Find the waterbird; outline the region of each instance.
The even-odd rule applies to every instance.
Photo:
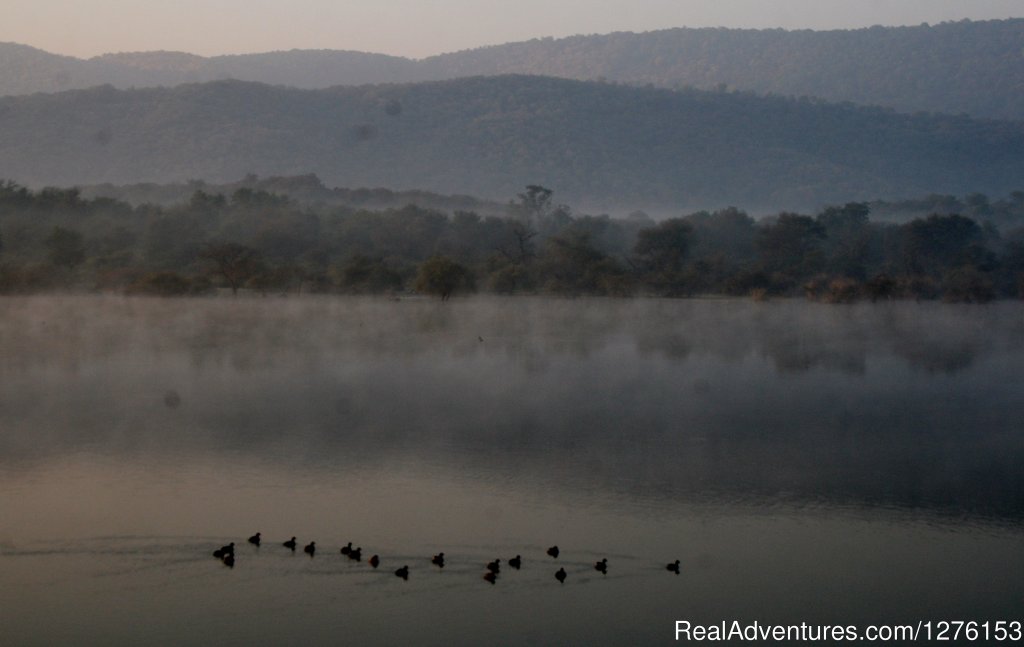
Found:
[[[603,559],[595,563],[594,569],[604,574],[608,573],[607,572],[607,558],[603,558]]]
[[[508,564],[512,567],[518,570],[521,568],[521,557],[517,553],[516,557],[512,558],[508,560]]]
[[[488,582],[492,584],[492,585],[496,583],[497,575],[493,572],[489,571],[483,575],[483,579]]]
[[[234,554],[234,542],[232,542],[227,545],[221,547],[220,551],[224,554]]]
[[[564,568],[560,568],[555,574],[555,578],[561,583],[565,581],[567,574]]]
[[[486,565],[487,570],[495,574],[500,573],[500,559],[496,559]]]
[[[260,546],[261,540],[261,534],[262,533],[258,532],[249,538],[248,542],[256,546]]]
[[[310,543],[304,547],[304,552],[308,554],[312,557],[314,556],[316,548],[315,547],[315,541]]]
[[[403,580],[407,580],[409,575],[408,565],[405,565],[395,571],[395,575],[403,579]]]
[[[440,552],[432,557],[431,563],[441,568],[443,568],[445,564],[444,553]]]
[[[348,555],[349,558],[356,561],[361,561],[361,547],[351,549]]]
[[[346,546],[342,547],[340,550],[341,554],[345,555],[349,555],[352,549],[352,542],[348,542]]]
[[[283,546],[290,549],[294,552],[296,549],[296,537],[293,536],[290,540],[283,542]]]
[[[557,545],[551,547],[545,552],[553,558],[557,558],[559,554],[559,549]]]
[[[379,565],[380,561],[379,556],[375,554],[369,559],[369,563],[372,567],[376,569]]]
[[[212,555],[216,558],[221,559],[225,556],[225,552],[221,549],[217,549],[213,551]]]
[[[233,554],[229,554],[224,555],[222,559],[223,563],[230,568],[233,568],[235,561]]]
[[[674,563],[668,563],[666,567],[667,570],[672,572],[678,575],[680,572],[680,560],[676,559]]]

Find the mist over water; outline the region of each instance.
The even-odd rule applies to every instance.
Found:
[[[1024,586],[1015,575],[1024,567],[1024,436],[1024,308],[1018,302],[968,307],[928,303],[828,306],[789,301],[478,298],[452,301],[318,298],[161,300],[88,297],[0,299],[0,616],[18,644],[135,642],[151,644],[336,643],[341,635],[358,644],[659,644],[670,641],[675,619],[852,622],[884,622],[960,616],[1001,618],[1018,609]],[[484,563],[521,553],[524,570],[502,574],[494,587],[481,580]],[[337,554],[348,540],[384,560],[378,572]],[[237,566],[229,571],[208,554],[228,540],[240,544]],[[292,534],[321,548],[313,560],[280,547]],[[431,567],[428,557],[443,550],[450,560],[444,571]],[[259,549],[241,545],[258,529],[266,541]],[[543,550],[555,542],[564,550],[556,564]],[[407,583],[391,574],[404,563],[413,571]],[[551,577],[559,565],[570,573],[564,586]],[[675,558],[683,563],[678,578],[663,569]],[[607,577],[590,565],[607,556]]]

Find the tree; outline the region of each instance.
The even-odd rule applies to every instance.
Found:
[[[503,247],[503,252],[514,264],[525,264],[535,255],[534,246],[531,240],[538,235],[538,232],[526,224],[520,221],[508,221],[508,230],[512,243],[507,249]]]
[[[554,205],[552,200],[553,194],[552,190],[539,185],[527,185],[525,193],[517,194],[518,202],[513,203],[514,210],[518,212],[519,217],[529,229],[536,229],[546,236],[551,236],[572,223],[571,210],[567,205]]]
[[[354,293],[379,293],[399,290],[402,286],[402,275],[380,258],[372,258],[358,254],[348,260],[337,273],[336,281],[344,291]]]
[[[158,216],[150,221],[145,233],[144,242],[144,253],[149,265],[160,269],[177,270],[187,266],[200,258],[210,221],[189,212],[179,212]]]
[[[638,234],[636,243],[633,251],[636,256],[638,269],[646,281],[664,293],[671,295],[677,295],[683,291],[683,272],[693,233],[693,227],[683,218],[671,218],[653,227],[641,230]]]
[[[210,261],[215,265],[214,272],[223,278],[228,284],[232,291],[233,295],[237,295],[237,290],[260,271],[262,265],[256,251],[249,247],[235,243],[209,243],[200,253],[200,258]]]
[[[375,245],[377,252],[410,260],[419,260],[435,253],[438,241],[449,227],[449,220],[445,214],[435,210],[422,208],[414,204],[410,204],[400,209],[388,211],[378,218],[371,232],[371,238]]]
[[[917,219],[903,227],[903,262],[907,271],[914,274],[926,274],[938,278],[947,270],[962,264],[966,261],[965,255],[970,245],[982,242],[982,230],[974,220],[958,215],[933,215],[925,219]]]
[[[820,250],[822,243],[826,236],[825,229],[819,222],[808,216],[786,213],[782,213],[775,222],[763,227],[758,233],[755,244],[760,256],[762,266],[769,272],[777,274],[784,281],[789,282],[814,274],[821,266],[823,260]]]
[[[44,241],[50,262],[57,266],[72,269],[81,264],[85,259],[85,250],[82,233],[55,225],[50,235]]]
[[[641,230],[638,234],[637,241],[634,247],[634,252],[644,265],[651,269],[655,268],[672,271],[679,271],[684,265],[690,245],[693,229],[691,225],[681,218],[673,218],[664,221],[653,227]]]
[[[693,227],[694,234],[690,251],[691,256],[697,259],[719,257],[731,259],[735,263],[742,263],[754,257],[754,243],[756,232],[755,221],[747,213],[732,207],[711,213],[707,212],[699,212],[686,216],[685,220]]]
[[[192,291],[192,284],[188,279],[173,271],[160,271],[147,274],[128,287],[128,292],[168,297],[173,296],[180,296],[188,294]]]
[[[991,300],[996,296],[992,281],[989,275],[970,265],[964,265],[948,272],[943,279],[943,299],[952,302],[985,303]]]
[[[817,216],[817,222],[823,226],[826,234],[822,247],[827,259],[826,270],[832,274],[863,280],[867,278],[867,263],[872,260],[871,253],[874,232],[869,223],[870,208],[864,203],[848,203],[842,207],[829,207]]]
[[[221,212],[227,207],[227,199],[221,194],[211,195],[201,190],[196,190],[191,197],[188,206],[190,212],[194,214],[205,216],[211,216]]]
[[[592,294],[628,294],[631,290],[630,282],[623,267],[592,244],[589,232],[573,228],[569,228],[550,238],[546,242],[540,264],[545,290],[569,295]]]
[[[538,185],[527,185],[525,193],[516,194],[519,200],[517,205],[528,218],[536,221],[547,215],[550,209],[552,201],[553,191],[545,187]]]
[[[464,266],[443,255],[434,255],[420,265],[414,286],[417,291],[440,296],[442,301],[445,301],[458,290],[471,290],[474,286],[472,276],[469,270]]]

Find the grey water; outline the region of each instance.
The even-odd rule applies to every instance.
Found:
[[[5,645],[316,645],[652,645],[673,643],[676,620],[860,625],[950,620],[1021,620],[1024,586],[1024,303],[971,306],[924,303],[821,305],[795,301],[493,298],[451,300],[323,298],[155,299],[107,297],[36,297],[0,299],[0,621]],[[237,544],[235,567],[223,566],[210,552],[231,540]],[[314,558],[280,545],[292,535],[318,546]],[[499,557],[503,566],[494,585],[482,580],[486,564]],[[338,553],[348,541],[364,549],[361,563]],[[518,572],[504,563],[519,553],[524,563]],[[441,550],[447,557],[443,570],[429,562]],[[245,539],[259,530],[264,540],[258,549]],[[554,543],[562,550],[557,560],[544,553]],[[392,573],[407,564],[408,582]],[[592,566],[607,557],[606,576]],[[679,576],[664,567],[678,558]]]

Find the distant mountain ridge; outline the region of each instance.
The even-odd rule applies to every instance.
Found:
[[[554,188],[559,199],[589,210],[700,208],[738,203],[752,209],[809,208],[828,203],[932,193],[964,194],[976,191],[999,196],[1024,186],[1024,124],[936,115],[904,115],[880,109],[718,92],[660,90],[532,76],[502,76],[437,82],[302,90],[236,81],[184,85],[176,88],[118,90],[110,86],[52,94],[0,98],[0,177],[31,185],[205,181],[231,182],[250,173],[265,177],[316,173],[327,185],[421,190],[507,201],[529,183]]]
[[[376,54],[328,50],[297,50],[246,55],[206,57],[170,52],[108,54],[87,60],[58,56],[22,45],[0,44],[0,95],[50,92],[108,84],[118,87],[172,86],[184,83],[234,79],[313,89],[341,85],[412,82],[504,74],[532,74],[584,80],[602,80],[659,87],[711,89],[719,86],[762,94],[819,97],[828,100],[889,107],[905,112],[926,111],[1005,119],[1024,119],[1024,19],[1016,19],[828,31],[796,30],[681,29],[540,39],[444,54],[419,60]]]
[[[24,45],[0,42],[0,95],[17,95],[38,92],[54,92],[108,85],[123,89],[135,87],[171,87],[183,84],[236,79],[308,89],[324,88],[336,85],[353,85],[414,80],[415,63],[408,59],[378,54],[330,50],[297,50],[256,54],[203,57],[186,53],[161,51],[107,54],[86,60],[56,55]]]

